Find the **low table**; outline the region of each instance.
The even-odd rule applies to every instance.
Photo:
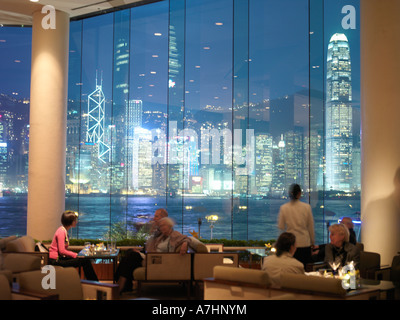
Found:
[[[249,268],[252,268],[252,263],[253,265],[252,259],[253,255],[259,256],[261,257],[260,262],[259,268],[256,269],[262,269],[263,259],[271,254],[267,253],[265,248],[250,248],[245,250],[250,253]]]
[[[362,288],[375,289],[379,290],[381,294],[380,293],[380,298],[384,300],[394,300],[395,298],[395,286],[392,281],[380,280],[361,279],[361,286]]]
[[[94,254],[88,254],[90,255],[85,254],[85,252],[83,248],[78,254],[79,259],[83,259],[98,260],[96,259],[103,260],[108,260],[112,261],[113,267],[113,275],[115,274],[118,256],[120,251],[119,247],[114,251],[95,252]],[[79,274],[81,274],[81,268],[79,268]],[[113,278],[113,283],[115,283],[114,276]]]

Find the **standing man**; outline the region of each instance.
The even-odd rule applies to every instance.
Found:
[[[294,255],[296,259],[303,263],[304,266],[311,261],[311,251],[315,241],[314,226],[314,222],[311,207],[310,205],[299,200],[302,194],[301,187],[297,184],[291,184],[289,191],[289,196],[291,200],[280,207],[278,218],[278,228],[283,231],[295,234],[297,250]]]

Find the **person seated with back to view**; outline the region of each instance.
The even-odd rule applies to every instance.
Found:
[[[288,273],[305,274],[304,264],[299,261],[293,257],[296,250],[296,238],[294,234],[287,232],[283,232],[279,237],[275,244],[276,254],[266,257],[263,262],[262,268],[269,276],[272,282],[271,286],[279,288],[281,284],[280,281],[280,277],[282,273]]]

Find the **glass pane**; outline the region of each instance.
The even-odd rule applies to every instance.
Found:
[[[166,208],[166,187],[167,179],[166,170],[167,166],[166,153],[166,137],[168,128],[167,115],[168,88],[167,84],[168,74],[168,2],[164,2],[133,8],[131,15],[130,88],[129,97],[132,118],[127,121],[136,131],[132,144],[133,150],[129,150],[132,154],[133,165],[132,170],[132,180],[129,186],[132,193],[128,199],[128,223],[133,225],[140,230],[140,225],[152,218],[156,208]]]
[[[309,127],[308,108],[309,87],[308,76],[309,53],[308,32],[308,1],[296,1],[288,0],[276,2],[256,1],[252,0],[250,4],[250,35],[249,94],[250,106],[249,110],[250,128],[254,130],[255,142],[255,169],[249,185],[248,209],[249,221],[249,239],[276,239],[280,232],[277,227],[277,215],[279,211],[279,207],[287,201],[288,189],[292,183],[299,183],[303,189],[308,189],[308,168],[307,164]],[[308,202],[307,196],[301,200]]]
[[[1,26],[0,31],[0,72],[2,76],[0,82],[0,208],[0,238],[13,235],[26,235],[27,205],[28,179],[29,124],[29,108],[31,65],[31,46],[32,28],[9,27]]]
[[[231,220],[232,222],[232,161],[230,145],[232,140],[232,10],[232,1],[195,1],[191,0],[186,2],[186,38],[185,77],[185,128],[190,138],[186,141],[185,174],[186,188],[184,202],[185,217],[184,224],[185,233],[192,231],[199,232],[202,238],[231,238],[232,234]]]
[[[76,21],[70,23],[69,56],[68,94],[67,117],[67,138],[66,161],[66,198],[65,207],[69,210],[79,211],[79,189],[84,181],[88,180],[87,171],[83,168],[88,165],[85,161],[85,157],[80,155],[80,141],[84,140],[80,137],[83,133],[81,123],[82,106],[81,101],[81,90],[82,86],[81,71],[82,67],[81,63],[82,51],[82,21]],[[72,232],[79,234],[79,230],[80,224],[78,223],[77,227],[72,229]]]
[[[74,175],[79,177],[74,183],[75,192],[78,197],[78,211],[81,213],[76,231],[79,238],[103,238],[107,233],[110,223],[110,178],[109,174],[110,156],[110,147],[109,143],[111,118],[112,80],[112,70],[113,44],[113,14],[108,14],[84,20],[82,25],[81,52],[81,80],[77,87],[81,86],[80,97],[80,127],[79,152],[74,154],[75,171]],[[68,146],[69,150],[76,150],[76,143],[74,147]],[[71,205],[75,208],[76,200]],[[66,208],[69,209],[69,205],[67,201]]]
[[[255,149],[253,145],[254,139],[254,129],[252,129],[253,139],[249,129],[249,27],[249,1],[234,1],[233,6],[233,83],[232,134],[232,151],[231,162],[232,174],[232,238],[237,239],[248,239],[248,232],[249,184],[250,183],[254,158],[250,151]]]
[[[317,0],[312,0],[310,3],[310,23],[309,27],[310,55],[310,63],[309,67],[310,77],[310,108],[309,112],[310,118],[310,137],[306,146],[308,150],[307,165],[310,169],[305,171],[309,185],[308,191],[310,195],[310,204],[314,215],[315,231],[317,243],[324,243],[326,240],[326,222],[324,212],[324,198],[323,194],[324,172],[324,139],[325,135],[324,130],[324,94],[325,82],[324,78],[325,62],[323,42],[324,36],[324,5],[323,1]]]
[[[185,0],[169,1],[169,19],[168,42],[168,125],[167,138],[168,139],[167,154],[168,163],[167,170],[166,203],[170,216],[176,221],[178,230],[183,228],[183,196],[185,184],[184,161],[184,141],[185,137],[181,133],[184,128],[185,106],[185,16]]]
[[[104,163],[108,168],[110,177],[106,181],[110,183],[109,187],[110,197],[110,232],[109,237],[114,238],[118,236],[113,232],[116,222],[120,227],[120,232],[128,231],[127,217],[128,197],[131,191],[132,177],[132,169],[133,165],[131,156],[133,132],[133,121],[130,121],[135,113],[131,108],[135,106],[129,99],[130,33],[130,10],[119,11],[114,14],[113,33],[113,43],[112,104],[112,109],[110,112],[111,120],[108,127],[109,132],[104,141],[103,159]]]
[[[349,1],[342,0],[333,2],[324,0],[324,16],[325,24],[324,45],[326,66],[325,77],[325,172],[324,187],[325,191],[324,210],[325,218],[328,224],[335,223],[343,216],[348,216],[355,220],[359,220],[360,214],[360,193],[361,189],[360,174],[361,170],[360,149],[360,40],[359,17],[359,0]]]

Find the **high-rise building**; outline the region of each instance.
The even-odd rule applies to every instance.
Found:
[[[273,140],[271,135],[267,134],[260,134],[256,136],[256,165],[256,184],[258,193],[263,195],[267,195],[271,187],[272,179],[272,162],[273,158],[272,153],[272,148]]]
[[[108,145],[106,145],[104,140],[105,126],[105,97],[102,88],[102,81],[100,82],[100,86],[97,82],[97,76],[96,78],[96,88],[88,97],[88,104],[87,127],[86,142],[93,143],[97,145],[98,151],[98,158],[100,162],[105,163],[109,161],[109,153],[110,149]]]
[[[143,134],[143,130],[141,130],[142,122],[142,115],[143,111],[142,104],[142,100],[132,99],[134,100],[129,100],[126,109],[125,122],[126,128],[125,138],[126,140],[126,150],[125,154],[126,164],[126,171],[128,182],[128,190],[134,189],[138,189],[139,184],[138,166],[137,168],[138,162],[137,158],[139,147],[138,142]]]
[[[344,33],[336,33],[331,38],[328,46],[327,61],[326,100],[326,128],[326,175],[325,184],[327,190],[336,190],[349,191],[353,189],[352,164],[353,135],[352,130],[352,95],[350,50],[348,40]]]
[[[132,174],[128,177],[132,179],[130,183],[128,179],[128,186],[135,190],[147,188],[152,188],[152,168],[151,164],[152,150],[152,135],[150,130],[144,129],[140,127],[136,127],[134,131],[134,135],[132,143],[132,162],[131,167],[128,171]]]

